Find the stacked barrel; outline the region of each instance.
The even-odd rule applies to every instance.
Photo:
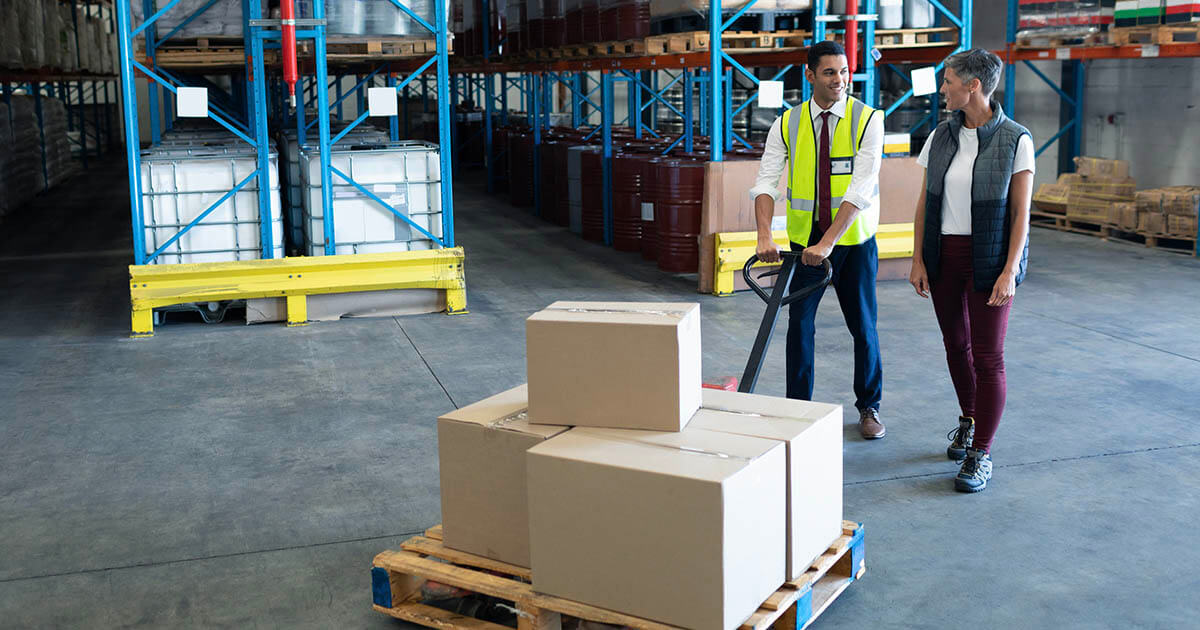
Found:
[[[490,2],[485,16],[482,0],[454,0],[451,13],[451,22],[455,37],[455,54],[472,58],[484,55],[484,31],[493,54],[508,55],[525,53],[532,50],[611,41],[636,40],[650,36],[650,0],[510,0]],[[505,42],[501,48],[496,48],[501,41]]]

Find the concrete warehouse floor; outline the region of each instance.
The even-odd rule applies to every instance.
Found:
[[[155,339],[130,341],[125,270],[131,252],[125,174],[115,166],[84,175],[5,220],[0,239],[0,627],[213,627],[384,628],[401,626],[371,610],[368,566],[374,554],[439,521],[435,417],[524,380],[523,318],[556,299],[701,301],[707,378],[741,373],[763,308],[755,296],[697,296],[692,278],[666,276],[638,258],[581,240],[481,192],[478,173],[461,175],[456,201],[459,239],[467,250],[470,315],[347,320],[294,329],[273,325],[183,323],[160,326]],[[1199,547],[1185,542],[1200,512],[1200,404],[1200,262],[1190,258],[1037,229],[1033,231],[1031,275],[1017,295],[1008,344],[1009,408],[995,447],[996,477],[986,493],[970,496],[953,493],[945,436],[958,415],[931,306],[900,281],[879,286],[888,438],[868,444],[857,437],[852,407],[850,342],[834,299],[825,299],[819,315],[818,399],[845,404],[845,517],[866,523],[868,574],[828,611],[819,628],[980,627],[1189,627],[1200,613]],[[783,392],[783,318],[758,391]]]

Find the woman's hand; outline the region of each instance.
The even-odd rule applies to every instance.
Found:
[[[912,265],[910,276],[910,282],[920,297],[929,298],[929,282],[927,273],[922,260],[914,259]]]
[[[1016,273],[1009,271],[1005,271],[1000,275],[995,284],[989,300],[987,303],[989,306],[1000,307],[1004,306],[1010,303],[1015,293],[1016,285]]]

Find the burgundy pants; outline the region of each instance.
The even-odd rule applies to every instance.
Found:
[[[931,285],[932,300],[945,345],[948,366],[963,415],[975,418],[975,432],[973,448],[989,451],[1004,409],[1006,397],[1006,381],[1003,351],[1011,303],[1001,307],[987,306],[992,290],[976,291],[974,287],[971,236],[942,235],[941,240],[940,272],[938,278]]]

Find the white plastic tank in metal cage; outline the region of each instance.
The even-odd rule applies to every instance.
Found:
[[[374,253],[433,249],[441,246],[395,213],[403,215],[438,239],[442,238],[441,176],[438,145],[419,141],[400,141],[381,144],[339,144],[330,151],[330,166],[345,174],[397,212],[391,211],[336,174],[331,174],[334,221],[335,254]],[[304,147],[300,154],[305,191],[304,222],[308,255],[324,255],[325,243],[319,152],[312,147]]]
[[[200,146],[167,146],[146,150],[141,157],[141,178],[144,234],[147,254],[153,253],[255,171],[257,164],[256,152],[248,148],[219,148]],[[263,258],[258,192],[258,178],[254,177],[202,220],[183,234],[151,262],[161,264],[238,261]],[[283,257],[283,230],[276,154],[272,152],[269,159],[271,241],[273,257]]]

